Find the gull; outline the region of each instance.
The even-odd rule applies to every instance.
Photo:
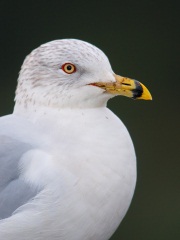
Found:
[[[118,117],[106,107],[108,99],[118,95],[126,96],[135,99],[152,100],[151,94],[143,84],[135,80],[123,77],[114,73],[107,57],[100,49],[84,41],[73,39],[64,39],[49,42],[32,51],[25,59],[20,71],[16,93],[14,110],[12,114],[0,118],[0,240],[108,240],[116,230],[129,208],[134,192],[136,181],[136,159],[134,147],[130,136],[125,126]]]

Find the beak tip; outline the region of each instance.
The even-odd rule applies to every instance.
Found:
[[[148,89],[141,83],[140,84],[142,88],[142,94],[140,98],[138,99],[148,100],[152,100],[152,96]]]
[[[151,94],[149,93],[148,95],[144,96],[144,100],[151,100],[149,101],[153,100]]]

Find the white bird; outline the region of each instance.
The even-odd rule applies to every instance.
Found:
[[[134,192],[136,180],[136,158],[132,141],[126,128],[118,117],[113,114],[106,106],[107,100],[117,95],[122,95],[137,99],[151,100],[151,96],[146,87],[137,81],[114,74],[107,57],[101,50],[86,42],[73,39],[66,39],[62,40],[56,40],[45,44],[34,50],[26,58],[22,66],[19,77],[15,100],[16,102],[13,114],[0,118],[0,240],[108,240],[116,230],[128,209]]]

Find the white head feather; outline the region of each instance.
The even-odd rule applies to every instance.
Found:
[[[16,99],[15,112],[20,108],[28,109],[28,107],[35,108],[40,105],[46,107],[48,106],[58,108],[66,107],[70,108],[77,107],[97,107],[105,105],[107,101],[112,95],[105,93],[102,89],[88,85],[89,83],[98,82],[113,82],[115,81],[109,61],[105,54],[98,48],[86,42],[73,39],[66,39],[62,40],[56,40],[42,45],[38,48],[32,51],[26,58],[22,66],[19,77],[15,101]],[[72,63],[76,68],[76,72],[69,74],[65,73],[61,68],[64,63]]]

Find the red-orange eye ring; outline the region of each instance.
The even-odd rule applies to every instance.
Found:
[[[65,73],[70,74],[74,73],[76,71],[76,67],[72,64],[70,63],[67,63],[63,64],[61,68],[62,68],[62,69]]]

